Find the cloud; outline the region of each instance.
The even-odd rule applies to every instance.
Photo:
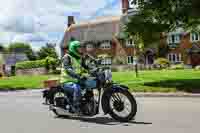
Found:
[[[98,9],[93,15],[94,16],[105,16],[112,15],[110,16],[114,15],[112,16],[116,15],[120,15],[121,13],[121,0],[108,0],[107,4],[103,7]]]
[[[38,44],[42,45],[46,42],[54,42],[59,43],[63,35],[65,29],[67,25],[67,16],[71,15],[75,16],[75,20],[78,21],[87,20],[93,18],[97,16],[106,15],[116,15],[120,14],[121,8],[115,3],[120,3],[121,0],[7,0],[5,1],[1,1],[0,8],[0,34],[3,34],[0,39],[0,43],[7,43],[17,41],[22,41],[31,43],[34,45]],[[53,33],[57,34],[49,35]],[[38,45],[34,47],[38,47]]]
[[[1,24],[0,30],[12,32],[26,33],[43,32],[63,32],[65,27],[67,23],[67,16],[70,15],[75,15],[79,22],[81,20],[86,20],[91,18],[91,16],[101,15],[101,10],[103,13],[103,10],[108,10],[105,8],[107,8],[111,9],[109,14],[118,14],[119,12],[117,8],[115,10],[110,4],[120,3],[119,0],[96,0],[94,1],[88,0],[36,0],[6,0],[8,1],[3,1],[1,5],[0,6],[0,26]]]
[[[32,34],[27,33],[25,34],[19,34],[14,37],[12,41],[13,42],[25,42],[29,43],[33,42],[37,43],[35,42],[43,42],[48,41],[48,36],[46,34],[42,33],[38,33]]]

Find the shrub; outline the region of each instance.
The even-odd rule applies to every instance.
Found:
[[[58,74],[56,75],[61,74],[61,70],[56,70],[58,69],[54,70],[53,70],[52,74]]]
[[[11,66],[11,76],[15,76],[16,72],[16,67],[15,66]]]
[[[3,73],[1,71],[0,74],[0,78],[3,77]]]
[[[197,67],[196,65],[195,70],[200,70],[200,65],[198,66]]]
[[[113,72],[118,72],[119,71],[116,67],[112,67],[111,70]]]
[[[173,65],[169,68],[172,70],[184,69],[184,64],[179,64],[175,65]]]
[[[53,71],[57,69],[56,68],[59,64],[59,60],[56,59],[51,57],[46,57],[45,60],[45,68],[48,70],[52,69]]]
[[[170,65],[170,61],[168,59],[164,58],[157,58],[154,63],[154,65],[159,66],[161,67],[159,68],[165,68],[169,66]]]
[[[45,67],[45,60],[37,60],[35,61],[28,61],[20,62],[16,64],[16,69],[29,69],[36,68]]]
[[[16,64],[16,69],[27,69],[38,68],[43,67],[47,69],[45,70],[49,70],[48,71],[52,69],[53,71],[57,69],[56,68],[58,65],[59,61],[51,57],[46,57],[45,59],[33,61],[28,61],[20,62]]]
[[[154,64],[161,65],[169,65],[170,63],[170,61],[168,59],[164,58],[157,58],[154,63]]]

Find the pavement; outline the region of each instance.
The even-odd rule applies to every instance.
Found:
[[[144,133],[142,132],[155,133],[199,133],[200,114],[200,98],[198,97],[143,97],[143,95],[137,96],[136,98],[138,106],[138,111],[135,120],[128,123],[121,123],[116,121],[109,117],[109,115],[104,116],[102,111],[97,117],[87,118],[57,118],[53,113],[48,111],[48,106],[42,104],[43,100],[41,96],[40,90],[34,91],[28,91],[6,92],[0,92],[0,132],[3,133],[53,133],[57,132],[86,133],[100,133],[104,132],[115,133],[119,133],[124,132],[129,133]]]

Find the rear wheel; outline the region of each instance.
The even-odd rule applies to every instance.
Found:
[[[63,92],[57,91],[59,92],[55,92],[52,98],[52,103],[51,107],[52,105],[58,107],[65,109],[65,98],[64,100],[65,94]],[[52,109],[52,110],[56,116],[61,117],[62,117],[62,115],[58,113],[56,109]]]
[[[121,92],[116,92],[112,93],[109,100],[110,116],[115,119],[122,122],[126,122],[132,120],[135,115],[136,115],[137,109],[137,104],[135,98],[127,91],[119,91]]]

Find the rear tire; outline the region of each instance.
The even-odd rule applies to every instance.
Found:
[[[64,108],[65,108],[64,102],[63,100],[63,104],[61,106],[60,103],[57,103],[56,98],[58,100],[62,100],[63,99],[65,94],[63,92],[59,91],[56,92],[55,91],[53,95],[52,96],[51,102],[52,101],[50,104],[57,107]],[[63,115],[60,115],[55,108],[54,110],[53,108],[52,112],[58,117],[63,117]]]
[[[120,116],[117,114],[116,113],[114,110],[113,108],[112,110],[111,104],[109,104],[109,108],[110,112],[109,113],[111,117],[118,121],[123,122],[127,122],[133,119],[137,112],[137,104],[135,99],[131,93],[127,91],[119,91],[121,92],[116,92],[112,93],[109,99],[109,103],[112,97],[115,93],[120,93],[126,97],[129,101],[130,103],[131,109],[130,113],[126,116],[124,117]]]

